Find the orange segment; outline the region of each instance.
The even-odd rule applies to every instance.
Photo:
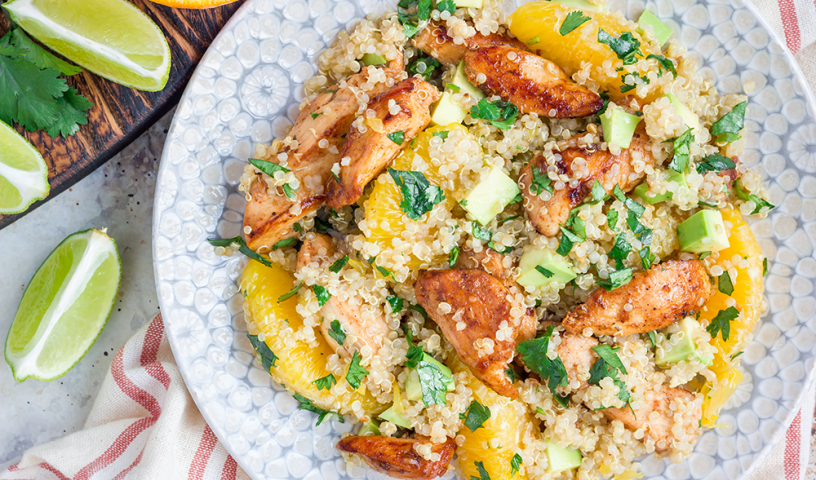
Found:
[[[350,405],[358,399],[366,412],[373,414],[379,413],[385,410],[367,390],[364,395],[358,390],[335,397],[326,390],[318,390],[312,382],[326,376],[330,373],[326,368],[326,360],[333,352],[320,333],[316,334],[318,344],[315,348],[304,341],[296,341],[287,346],[281,331],[288,331],[288,327],[295,331],[303,327],[303,320],[296,310],[298,299],[296,295],[278,304],[278,298],[295,286],[295,277],[273,262],[272,267],[267,267],[256,261],[250,260],[245,268],[241,283],[241,291],[245,293],[247,309],[259,331],[264,334],[264,341],[278,358],[276,365],[270,369],[270,375],[281,384],[311,400],[320,408],[337,411],[343,414],[351,412]]]
[[[237,0],[150,0],[155,3],[171,7],[182,8],[198,9],[211,8],[234,2]]]
[[[729,340],[724,342],[720,334],[711,341],[716,350],[713,364],[710,368],[717,376],[720,386],[707,384],[701,389],[706,397],[703,406],[703,426],[714,426],[719,410],[742,381],[744,375],[737,369],[739,358],[732,360],[734,355],[745,348],[747,338],[760,316],[764,292],[762,251],[749,225],[738,211],[731,209],[720,210],[724,221],[733,224],[729,237],[730,247],[720,251],[716,264],[725,268],[725,262],[731,262],[738,272],[734,284],[734,292],[729,296],[717,290],[705,306],[700,316],[700,320],[709,322],[722,310],[728,308],[729,297],[736,302],[736,308],[742,313],[737,319],[731,322]],[[741,261],[734,262],[735,258]]]

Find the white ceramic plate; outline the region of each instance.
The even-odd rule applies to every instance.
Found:
[[[349,28],[367,13],[381,13],[395,2],[376,0],[249,0],[240,8],[209,49],[187,87],[168,134],[157,183],[153,230],[155,272],[161,307],[175,355],[190,392],[214,432],[238,462],[254,478],[299,478],[332,480],[346,477],[344,464],[333,447],[340,433],[350,430],[351,425],[327,422],[315,428],[315,414],[297,409],[298,403],[265,373],[255,360],[247,336],[237,284],[245,262],[242,257],[218,258],[205,239],[240,235],[244,198],[236,189],[245,162],[256,145],[282,136],[297,115],[302,83],[315,73],[315,56],[332,42],[338,30]],[[673,27],[678,37],[700,61],[702,74],[714,80],[721,93],[740,92],[745,82],[754,82],[747,114],[747,151],[740,161],[762,171],[768,182],[772,203],[779,205],[768,218],[752,224],[770,264],[765,290],[770,308],[743,357],[745,380],[718,421],[722,426],[703,434],[691,459],[677,465],[646,458],[642,470],[649,478],[679,480],[689,478],[744,479],[780,438],[798,408],[814,373],[814,347],[816,343],[816,301],[814,297],[816,222],[816,117],[813,99],[794,60],[753,7],[740,0],[661,0],[648,6]],[[641,0],[619,1],[612,6],[635,19],[646,6]],[[367,470],[368,478],[383,477]]]

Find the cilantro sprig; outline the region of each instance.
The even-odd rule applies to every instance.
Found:
[[[346,375],[346,380],[352,388],[357,389],[360,387],[362,381],[370,372],[365,369],[361,364],[362,358],[361,354],[355,350]]]
[[[591,349],[600,357],[595,362],[590,369],[590,376],[589,383],[598,385],[603,378],[610,377],[619,389],[618,398],[625,403],[631,408],[631,396],[624,382],[618,377],[618,373],[627,374],[625,367],[617,354],[621,347],[613,348],[606,344],[601,344]],[[608,407],[600,407],[603,409]]]
[[[422,172],[395,170],[389,166],[388,171],[391,176],[398,187],[400,187],[403,198],[400,202],[400,206],[402,210],[407,216],[413,220],[420,220],[423,215],[431,211],[434,205],[442,202],[445,198],[444,192],[437,186],[431,184]]]
[[[547,354],[550,339],[554,330],[554,326],[550,325],[542,336],[538,338],[520,343],[517,347],[517,351],[521,357],[524,364],[529,370],[539,375],[541,379],[547,382],[547,385],[554,397],[559,397],[556,391],[557,387],[565,387],[569,384],[566,369],[559,355],[554,359],[550,359]]]
[[[491,412],[488,406],[483,405],[476,400],[473,400],[464,415],[464,425],[473,432],[483,427],[484,423],[491,418]]]
[[[616,37],[601,29],[598,30],[598,42],[606,45],[622,60],[624,65],[630,65],[637,62],[636,55],[642,55],[640,48],[640,41],[630,32],[623,32],[620,37]]]
[[[744,126],[744,118],[747,105],[747,100],[734,106],[732,110],[724,115],[712,125],[711,132],[717,142],[725,142],[729,143],[739,139],[739,132]]]
[[[738,317],[740,313],[735,307],[729,307],[720,311],[712,320],[706,329],[713,339],[719,334],[722,336],[723,341],[728,341],[730,334],[730,323]]]
[[[677,172],[682,173],[688,168],[690,155],[690,145],[695,139],[692,128],[690,128],[679,137],[667,140],[663,143],[673,142],[674,153],[673,157],[668,166],[668,167]]]
[[[554,190],[551,184],[552,180],[548,176],[547,172],[537,167],[532,167],[532,177],[529,189],[532,194],[539,195],[543,192],[546,191],[552,194]]]
[[[565,36],[567,35],[585,23],[592,19],[585,15],[580,11],[571,11],[566,17],[559,29],[560,36]]]
[[[735,168],[736,166],[735,162],[730,158],[723,156],[718,153],[714,153],[703,158],[701,162],[697,164],[696,168],[697,172],[702,175],[709,171],[720,172]]]
[[[517,119],[519,112],[518,107],[512,103],[498,100],[492,102],[484,98],[482,98],[477,105],[472,106],[470,112],[471,117],[475,119],[482,119],[487,121],[493,126],[502,130],[507,130],[511,128]]]

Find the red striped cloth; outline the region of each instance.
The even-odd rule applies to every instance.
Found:
[[[0,475],[3,480],[45,479],[49,480],[196,479],[248,480],[248,477],[220,443],[199,412],[186,388],[169,346],[161,316],[157,315],[152,321],[137,332],[116,354],[83,430],[58,440],[33,448],[25,453],[22,459]]]
[[[816,93],[816,0],[754,0],[753,2],[760,11],[761,15],[772,27],[794,55],[806,78],[812,90]]]

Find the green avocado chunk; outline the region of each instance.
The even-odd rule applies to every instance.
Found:
[[[651,27],[655,37],[661,46],[666,43],[666,42],[673,33],[673,29],[648,10],[645,10],[640,17],[637,22],[640,28],[638,30],[640,34],[648,30],[647,27]]]
[[[363,55],[362,60],[363,63],[368,66],[375,65],[382,65],[387,63],[387,60],[385,56],[376,54],[367,53]]]
[[[378,416],[384,420],[389,421],[401,427],[406,428],[410,428],[410,423],[399,413],[395,412],[393,406],[392,406]]]
[[[432,125],[446,126],[452,123],[461,123],[464,119],[467,113],[464,108],[454,101],[451,93],[444,91],[440,99],[433,108],[431,119]]]
[[[678,239],[681,250],[690,252],[699,253],[708,251],[713,252],[729,247],[730,244],[726,232],[721,213],[714,210],[701,210],[696,213],[678,225],[677,230]]]
[[[653,204],[669,200],[673,197],[673,192],[667,191],[662,194],[652,196],[649,192],[649,184],[645,181],[634,188],[634,193],[646,203]],[[688,187],[685,174],[671,170],[670,169],[670,174],[667,180],[676,183],[680,186]]]
[[[524,253],[519,260],[520,274],[517,281],[520,285],[538,287],[554,282],[567,283],[576,277],[571,264],[568,260],[557,255],[553,255],[551,251],[544,249],[533,249]]]
[[[456,7],[461,8],[483,8],[483,0],[454,0]]]
[[[363,424],[357,435],[363,436],[370,433],[372,435],[381,435],[379,428],[380,423],[374,419],[372,419],[367,422]],[[394,420],[386,419],[393,422]],[[385,414],[388,410],[382,413]]]
[[[702,127],[698,116],[692,111],[672,93],[669,93],[665,95],[675,107],[677,113],[683,120],[687,128],[691,128],[695,131],[700,131]]]
[[[409,400],[418,401],[422,399],[422,390],[418,375],[414,368],[409,374],[409,376],[405,383],[406,396]],[[432,356],[424,352],[423,355],[422,362],[427,362],[432,364],[439,368],[446,380],[446,389],[449,393],[455,390],[455,384],[451,370],[446,366],[432,357]]]
[[[603,130],[604,140],[609,143],[617,145],[621,148],[629,148],[634,132],[638,124],[641,120],[641,117],[629,114],[619,108],[608,108],[600,117]]]
[[[687,361],[694,355],[702,364],[711,365],[712,360],[699,352],[696,342],[702,332],[702,328],[698,321],[690,317],[686,317],[677,324],[683,333],[682,337],[676,345],[672,345],[668,339],[663,344],[665,355],[659,359],[655,358],[655,364],[661,368],[667,368],[681,361]]]
[[[548,463],[547,472],[554,474],[580,467],[582,460],[582,455],[578,449],[570,449],[561,447],[553,442],[548,442],[546,450],[547,450]]]
[[[485,98],[485,94],[469,81],[465,71],[464,61],[461,61],[457,67],[455,74],[451,83],[460,88],[460,93],[466,93],[477,100]]]
[[[489,173],[487,177],[469,192],[461,204],[465,210],[471,214],[481,225],[486,225],[497,215],[502,212],[507,205],[511,203],[520,192],[519,188],[515,181],[502,171],[501,167],[494,167]]]

